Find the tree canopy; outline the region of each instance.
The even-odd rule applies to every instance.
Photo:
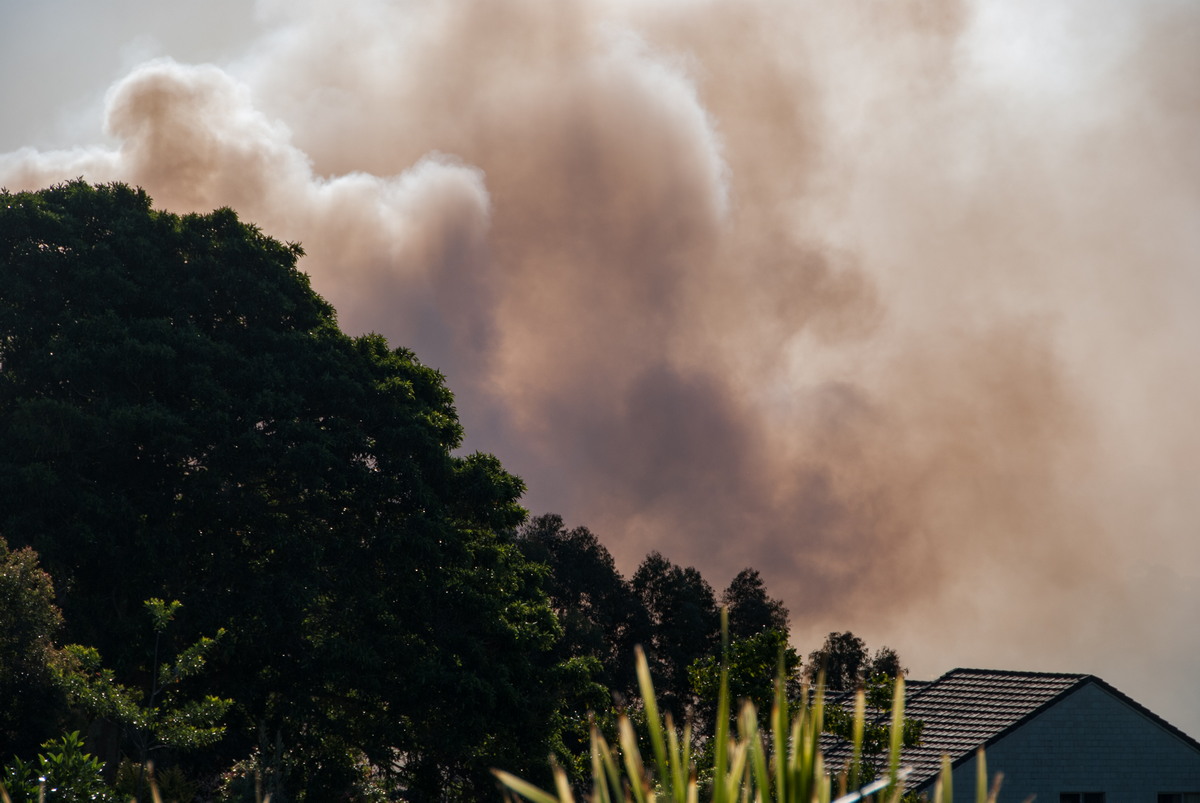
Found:
[[[831,691],[853,691],[873,678],[881,676],[893,678],[907,673],[907,669],[901,666],[899,657],[895,650],[885,646],[880,648],[871,656],[863,639],[848,631],[842,632],[829,632],[821,647],[811,652],[805,671],[806,679],[814,684],[823,673],[825,687]]]
[[[631,585],[645,607],[651,623],[650,638],[647,649],[656,689],[661,693],[661,706],[681,721],[693,703],[689,668],[694,661],[717,653],[720,640],[720,615],[713,590],[696,568],[677,566],[655,550],[645,558],[631,579]]]
[[[554,705],[540,686],[557,628],[534,570],[513,543],[524,485],[489,454],[457,455],[463,434],[442,375],[377,335],[350,338],[295,264],[302,249],[270,238],[226,209],[181,216],[154,210],[146,193],[121,184],[94,186],[76,180],[35,193],[0,193],[0,532],[15,546],[32,546],[56,582],[69,640],[93,646],[123,678],[146,672],[144,602],[152,598],[180,600],[176,648],[223,628],[229,633],[212,657],[213,691],[236,700],[228,748],[232,755],[276,738],[293,760],[293,791],[337,791],[366,760],[393,773],[413,796],[486,783],[489,765],[526,766],[543,762]]]
[[[721,604],[728,610],[729,634],[733,640],[751,638],[769,629],[787,634],[788,630],[788,612],[781,600],[771,598],[767,595],[765,584],[758,570],[747,567],[736,575],[721,596]]]
[[[533,519],[520,529],[518,542],[527,558],[550,568],[545,589],[564,632],[559,649],[566,658],[589,656],[597,658],[601,671],[596,680],[626,701],[637,696],[634,650],[637,645],[648,642],[651,634],[647,611],[629,584],[617,570],[611,554],[585,526],[567,529],[560,515],[548,514]]]
[[[462,454],[463,432],[442,375],[377,334],[349,337],[297,267],[301,246],[273,240],[228,209],[182,216],[155,210],[145,192],[122,184],[92,186],[79,180],[36,192],[0,192],[0,700],[0,749],[83,742],[63,732],[69,715],[97,757],[141,764],[155,750],[158,767],[224,780],[227,797],[252,791],[256,776],[277,800],[388,796],[407,800],[478,799],[493,794],[492,766],[538,776],[551,750],[576,769],[585,763],[590,709],[605,728],[614,703],[635,705],[634,645],[645,645],[663,710],[698,720],[697,739],[712,723],[721,638],[717,596],[699,572],[651,552],[627,582],[596,535],[550,514],[524,524],[523,483],[490,454]],[[801,660],[788,643],[788,612],[748,567],[719,596],[729,612],[734,693],[765,704],[778,660],[792,678]],[[895,652],[884,648],[870,660],[861,638],[833,632],[806,669],[845,689],[876,672],[903,673]]]

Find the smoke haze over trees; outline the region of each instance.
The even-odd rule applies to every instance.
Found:
[[[473,448],[493,453],[529,484],[528,507],[557,511],[602,533],[616,566],[630,576],[649,550],[716,578],[752,565],[794,614],[797,640],[816,644],[833,626],[902,646],[920,677],[960,664],[1098,673],[1118,685],[1138,685],[1149,653],[1161,678],[1144,701],[1157,710],[1200,711],[1193,671],[1200,638],[1186,617],[1200,606],[1197,473],[1200,462],[1197,256],[1200,12],[1187,2],[906,2],[867,5],[806,2],[317,2],[260,2],[242,25],[191,25],[194,32],[235,31],[205,50],[176,30],[155,45],[92,18],[14,9],[3,76],[42,92],[22,26],[124,55],[95,74],[112,81],[110,93],[68,97],[95,134],[16,142],[0,159],[0,185],[29,189],[76,177],[134,182],[177,213],[231,205],[273,237],[305,243],[304,269],[351,334],[378,331],[447,375]]]
[[[376,334],[351,338],[338,329],[333,311],[295,267],[303,249],[271,239],[227,208],[181,216],[152,209],[148,194],[123,184],[93,185],[77,180],[32,193],[0,192],[0,688],[10,703],[0,721],[0,756],[17,755],[3,771],[21,803],[37,789],[19,763],[56,733],[105,757],[108,783],[136,771],[132,792],[143,794],[147,760],[214,793],[223,777],[225,794],[259,774],[271,794],[304,800],[396,790],[406,800],[477,800],[493,786],[487,769],[503,765],[536,775],[548,752],[579,767],[591,714],[611,727],[614,707],[637,706],[634,647],[645,646],[662,706],[680,722],[694,720],[699,745],[713,729],[721,635],[716,593],[695,567],[681,567],[653,550],[627,582],[593,532],[550,514],[525,522],[522,482],[485,453],[456,456],[464,436],[442,376]],[[738,695],[765,702],[781,655],[794,681],[800,660],[788,643],[788,611],[749,566],[719,596],[729,611],[731,688]]]

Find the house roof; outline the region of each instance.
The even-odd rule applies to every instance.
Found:
[[[1063,698],[1090,684],[1097,684],[1200,751],[1200,743],[1098,678],[1088,675],[969,669],[958,668],[933,681],[906,683],[905,716],[924,723],[919,746],[902,751],[902,763],[913,769],[905,785],[910,789],[921,789],[937,779],[943,755],[948,755],[954,766],[971,758],[979,747],[987,747]],[[850,745],[843,740],[832,739],[822,744],[829,766],[843,766],[850,756]],[[853,705],[852,694],[830,702]],[[887,712],[874,712],[873,720],[886,723]]]

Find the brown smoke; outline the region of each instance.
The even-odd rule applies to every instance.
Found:
[[[78,176],[136,182],[172,210],[230,205],[273,235],[305,244],[305,265],[349,332],[379,330],[448,374],[473,446],[495,452],[530,484],[529,506],[595,529],[628,573],[651,548],[699,569],[717,586],[751,565],[788,604],[802,649],[836,627],[897,647],[920,677],[963,664],[1094,672],[1132,687],[1153,660],[1167,691],[1200,701],[1187,679],[1199,646],[1184,613],[1200,606],[1194,526],[1200,518],[1197,318],[1200,192],[1200,13],[1159,1],[1106,27],[1080,4],[1043,21],[1035,4],[723,2],[466,1],[314,3],[262,7],[271,34],[236,69],[149,62],[110,90],[107,125],[120,148],[0,156],[0,177],[11,188]]]

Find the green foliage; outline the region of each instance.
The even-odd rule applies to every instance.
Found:
[[[138,800],[143,801],[157,800],[163,803],[191,803],[200,791],[199,784],[189,778],[179,766],[173,766],[161,771],[152,765],[146,766],[140,763],[125,759],[120,762],[113,781],[113,789],[117,798],[122,801]]]
[[[616,721],[609,689],[598,680],[602,673],[600,661],[592,656],[572,657],[559,664],[548,680],[558,687],[560,703],[555,729],[556,737],[551,746],[551,753],[573,780],[586,777],[591,727],[598,726],[605,733],[615,733]]]
[[[720,616],[712,588],[694,567],[683,568],[672,563],[657,552],[651,552],[632,576],[631,585],[643,604],[651,622],[650,638],[647,647],[651,671],[660,690],[662,707],[680,721],[690,713],[695,702],[688,670],[694,661],[714,654],[720,643]]]
[[[902,666],[895,651],[885,646],[876,651],[873,657],[869,654],[864,640],[850,632],[830,632],[822,647],[810,653],[805,678],[811,683],[815,683],[819,674],[823,677],[825,687],[830,691],[852,691],[875,675],[885,675],[893,678],[908,673]]]
[[[873,782],[887,766],[885,760],[894,750],[919,745],[924,723],[898,714],[894,708],[896,700],[903,697],[903,676],[892,678],[881,674],[875,676],[855,692],[853,712],[840,705],[826,705],[824,731],[851,743],[852,751],[846,770],[848,783],[853,787]]]
[[[31,749],[54,732],[66,705],[49,668],[55,654],[53,639],[62,630],[62,616],[54,602],[54,591],[50,576],[39,568],[36,554],[29,547],[11,551],[4,539],[0,537],[0,702],[0,755]]]
[[[730,693],[726,682],[720,684],[714,767],[703,791],[713,803],[752,799],[828,803],[830,783],[823,771],[818,749],[821,718],[820,701],[813,708],[801,707],[790,717],[782,676],[776,685],[775,699],[767,732],[760,731],[757,709],[747,700],[739,717],[736,737],[730,736]],[[702,790],[693,759],[689,725],[677,732],[672,715],[660,716],[645,654],[638,650],[638,667],[642,690],[642,707],[646,714],[646,739],[650,744],[651,760],[644,760],[631,719],[621,715],[617,748],[610,745],[597,728],[592,735],[592,772],[590,801],[632,800],[641,803],[662,799],[683,803],[698,801]],[[564,803],[575,799],[564,772],[557,770],[554,796],[512,774],[497,770],[496,776],[508,791],[537,803]]]
[[[161,749],[194,750],[215,745],[224,734],[225,726],[220,723],[233,701],[208,694],[192,697],[184,696],[180,685],[183,680],[200,674],[205,666],[207,656],[225,633],[220,629],[214,638],[203,637],[183,649],[170,661],[159,664],[160,640],[181,605],[178,601],[164,602],[153,597],[145,603],[154,633],[154,648],[151,661],[150,684],[146,689],[136,689],[118,682],[114,671],[103,666],[99,652],[94,648],[68,644],[56,665],[59,681],[73,703],[93,717],[104,718],[125,728],[141,763],[145,765],[151,751]]]
[[[794,685],[801,660],[795,650],[788,645],[786,633],[778,630],[765,630],[753,636],[732,640],[724,658],[711,655],[693,662],[689,670],[693,690],[700,699],[714,703],[718,700],[723,673],[726,677],[732,700],[752,702],[759,710],[767,710],[773,702],[776,681],[781,672],[790,690],[798,692]]]
[[[677,731],[670,715],[660,719],[648,663],[640,649],[637,654],[643,709],[646,713],[645,739],[650,745],[651,760],[645,760],[631,720],[623,714],[620,719],[618,745],[613,748],[596,727],[591,734],[591,778],[586,799],[594,803],[671,801],[675,803],[698,803],[702,799],[716,803],[755,800],[783,803],[830,803],[833,785],[819,751],[825,711],[822,690],[818,688],[811,705],[789,706],[784,672],[778,673],[769,720],[761,727],[757,707],[749,700],[743,704],[735,732],[729,728],[730,694],[726,666],[720,672],[715,761],[711,777],[702,785],[695,766],[688,725]],[[839,798],[835,803],[851,803],[877,795],[886,803],[899,803],[904,796],[902,782],[906,772],[899,765],[903,712],[903,677],[893,685],[892,722],[887,776]],[[494,770],[510,801],[521,797],[534,803],[573,803],[577,796],[565,771],[555,765],[553,794],[507,771]],[[983,750],[979,752],[975,803],[995,803],[998,794],[999,776],[989,790]],[[951,803],[951,767],[946,759],[932,799],[937,803]]]
[[[113,675],[94,668],[92,698],[128,722],[134,709],[159,706],[125,699],[117,686],[168,699],[203,651],[205,688],[185,698],[195,704],[173,732],[166,717],[137,725],[160,742],[182,743],[190,723],[214,713],[212,700],[232,700],[226,736],[204,752],[202,771],[216,774],[260,749],[260,732],[279,742],[289,797],[338,797],[371,766],[415,799],[457,789],[467,798],[492,785],[486,769],[497,762],[534,769],[550,748],[559,714],[551,649],[560,632],[540,585],[541,573],[515,546],[523,484],[489,454],[458,455],[463,433],[442,375],[378,335],[350,338],[295,264],[302,249],[269,238],[228,209],[180,216],[154,210],[146,193],[121,184],[94,186],[75,181],[33,193],[0,193],[0,531],[34,549],[59,585],[68,641],[95,649]],[[152,607],[167,664],[146,654],[145,599],[178,600],[182,608]],[[70,659],[86,666],[93,654],[75,651]],[[224,630],[216,646],[202,640]]]
[[[269,799],[279,800],[285,797],[285,791],[288,786],[288,774],[290,767],[283,759],[283,746],[278,734],[274,745],[262,744],[252,752],[250,756],[236,763],[222,774],[217,791],[217,799],[229,803],[263,803]]]
[[[42,745],[43,752],[38,754],[36,764],[15,758],[4,768],[3,784],[12,803],[32,803],[43,800],[55,803],[107,803],[116,800],[102,779],[103,764],[95,757],[85,752],[83,742],[77,730]]]
[[[517,542],[526,558],[549,568],[544,584],[552,608],[563,630],[563,636],[554,649],[563,659],[592,658],[596,668],[595,681],[623,700],[633,700],[637,694],[637,677],[633,659],[634,647],[650,639],[650,622],[645,608],[630,586],[617,570],[611,555],[587,527],[566,528],[560,515],[548,514],[533,519],[520,528]],[[596,711],[609,707],[606,700]]]

